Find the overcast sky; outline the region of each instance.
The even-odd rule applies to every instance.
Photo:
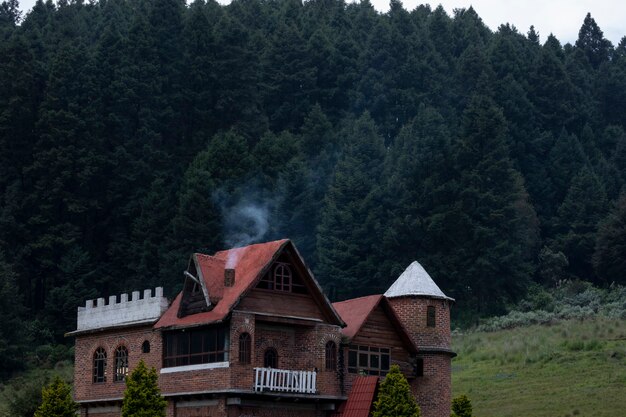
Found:
[[[626,0],[471,0],[443,0],[430,3],[433,8],[441,3],[450,15],[455,8],[466,8],[472,5],[484,22],[494,31],[502,23],[510,23],[517,27],[520,32],[526,33],[530,25],[534,25],[543,42],[551,32],[564,44],[568,42],[573,43],[576,39],[586,13],[590,12],[606,36],[615,46],[626,33]],[[370,0],[378,10],[383,12],[388,9],[388,0]],[[407,10],[413,10],[416,5],[425,2],[417,0],[406,0],[402,2]],[[30,9],[36,0],[21,0],[22,10]],[[230,0],[217,0],[227,4]]]

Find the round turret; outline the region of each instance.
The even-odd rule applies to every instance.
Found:
[[[451,351],[450,307],[454,300],[443,293],[423,267],[415,260],[407,268],[385,293],[396,314],[400,319],[418,348],[418,354],[416,360],[416,378],[411,381],[411,389],[420,405],[423,417],[448,417],[450,413],[451,391],[451,358],[456,355]]]

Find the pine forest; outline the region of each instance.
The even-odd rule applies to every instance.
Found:
[[[169,297],[179,291],[189,254],[290,237],[332,301],[384,291],[413,260],[419,260],[445,293],[456,299],[453,327],[469,325],[484,317],[504,313],[534,285],[553,286],[564,280],[584,280],[601,287],[626,283],[626,37],[614,46],[591,15],[583,16],[576,42],[564,44],[551,34],[505,24],[491,31],[472,8],[447,11],[425,5],[410,10],[393,0],[387,13],[377,12],[368,0],[352,3],[339,0],[237,0],[227,5],[201,0],[187,4],[182,0],[39,0],[31,11],[21,14],[17,0],[4,0],[0,7],[0,373],[2,378],[25,366],[24,357],[42,346],[72,345],[63,335],[75,328],[76,308],[89,299],[163,285]]]

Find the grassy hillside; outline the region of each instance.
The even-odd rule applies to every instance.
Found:
[[[491,332],[473,332],[457,335],[452,340],[458,356],[453,363],[453,396],[465,393],[472,399],[475,416],[484,417],[494,416],[557,417],[571,416],[616,417],[626,415],[626,405],[623,400],[626,394],[626,319],[598,317],[590,319],[578,319],[561,321],[555,324],[534,325]]]

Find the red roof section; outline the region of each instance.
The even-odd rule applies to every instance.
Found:
[[[380,305],[392,324],[394,329],[403,341],[410,352],[417,352],[417,347],[412,340],[408,332],[394,311],[388,300],[384,295],[378,294],[333,303],[333,306],[347,326],[342,329],[342,334],[351,340],[356,336],[366,322],[373,310]]]
[[[224,277],[225,261],[208,255],[196,253],[194,256],[201,274],[205,286],[208,292],[209,298],[211,303],[214,304],[218,303],[223,298],[224,288],[224,279],[209,279],[211,278]]]
[[[342,411],[334,414],[334,417],[369,417],[372,408],[376,393],[379,378],[376,376],[357,376],[354,381],[348,398]]]
[[[333,306],[346,324],[347,326],[342,329],[342,333],[351,340],[356,335],[366,321],[372,311],[376,308],[383,296],[379,294],[377,295],[371,295],[339,302],[333,303]]]
[[[213,310],[206,312],[189,315],[181,318],[177,317],[183,292],[178,294],[171,305],[154,326],[154,328],[183,327],[219,322],[223,320],[237,304],[241,298],[252,286],[268,264],[272,261],[277,253],[289,242],[288,238],[276,241],[251,245],[218,252],[213,256],[198,254],[194,255],[211,300],[215,300],[216,295],[220,298]],[[235,284],[231,287],[223,287],[225,267],[235,269]]]

